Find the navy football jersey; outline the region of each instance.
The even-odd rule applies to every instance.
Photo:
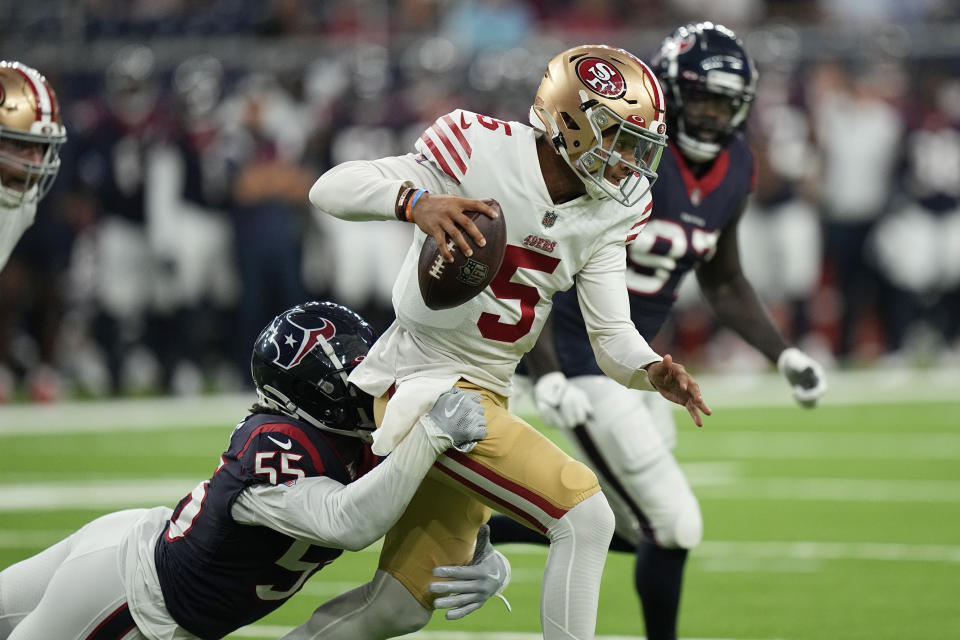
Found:
[[[753,190],[756,176],[753,155],[742,134],[738,133],[717,157],[707,173],[698,178],[693,174],[676,146],[671,142],[665,151],[658,169],[659,176],[652,189],[653,205],[651,218],[635,241],[627,247],[627,266],[626,277],[633,323],[647,341],[651,341],[664,322],[674,302],[683,276],[699,264],[713,257],[721,231],[734,220],[745,197]],[[587,375],[603,375],[595,360],[580,311],[575,288],[554,295],[553,302],[554,337],[562,369],[566,376]]]
[[[315,546],[264,526],[239,525],[231,516],[231,507],[244,488],[258,484],[294,483],[304,477],[327,476],[345,485],[370,469],[376,460],[366,445],[359,459],[345,463],[321,430],[296,419],[278,415],[254,414],[238,425],[215,473],[180,501],[155,546],[155,562],[166,607],[179,626],[204,639],[219,638],[270,613],[297,592],[309,577],[339,556],[343,550]]]

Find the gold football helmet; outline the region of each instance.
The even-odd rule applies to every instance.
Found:
[[[534,127],[546,131],[558,152],[583,181],[589,195],[598,199],[612,198],[626,206],[632,206],[644,196],[657,178],[656,169],[666,142],[665,105],[664,95],[656,76],[646,64],[625,50],[602,45],[583,45],[565,51],[550,61],[531,110],[530,119]],[[624,163],[634,173],[617,184],[605,177],[606,168]],[[632,160],[625,151],[633,149]]]
[[[66,133],[61,121],[60,109],[55,93],[46,78],[36,70],[18,62],[0,61],[0,202],[9,206],[16,206],[22,203],[39,201],[50,189],[60,167],[59,149],[66,139]]]

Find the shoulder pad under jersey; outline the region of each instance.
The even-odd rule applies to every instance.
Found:
[[[426,129],[415,143],[416,149],[437,167],[457,183],[461,183],[470,166],[470,159],[480,136],[499,131],[499,135],[513,136],[513,128],[511,123],[461,109],[458,109],[436,119],[433,124]]]

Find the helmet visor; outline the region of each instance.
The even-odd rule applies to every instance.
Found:
[[[5,200],[14,197],[20,200],[39,200],[48,192],[59,170],[60,164],[59,150],[65,139],[64,135],[42,135],[5,128],[0,128],[0,184],[4,189]]]
[[[604,106],[588,109],[588,114],[598,142],[595,146],[582,154],[576,162],[582,173],[606,195],[627,206],[632,206],[644,196],[657,178],[656,172],[666,140],[666,135],[652,131],[622,118]],[[638,179],[643,176],[647,181]],[[640,189],[645,184],[646,188]]]

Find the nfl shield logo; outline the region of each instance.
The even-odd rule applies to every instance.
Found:
[[[468,286],[477,286],[486,278],[490,268],[484,263],[478,261],[469,257],[465,264],[460,267],[456,279]]]
[[[546,211],[542,219],[542,227],[549,228],[553,226],[558,218],[558,214],[554,211]]]

